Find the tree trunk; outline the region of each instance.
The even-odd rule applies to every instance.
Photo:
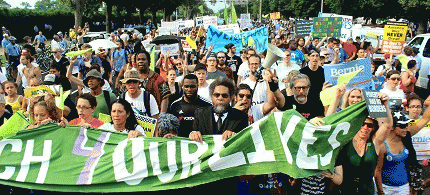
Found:
[[[417,34],[422,34],[426,33],[427,29],[427,25],[425,24],[427,24],[427,20],[423,19],[422,21],[419,21],[417,30],[416,34],[419,35]]]
[[[144,24],[145,23],[144,20],[144,13],[146,9],[146,8],[141,7],[137,8],[139,9],[139,18],[140,24]]]
[[[127,20],[126,18],[126,23],[130,24],[134,24],[133,16],[132,15],[135,10],[135,8],[133,7],[127,6],[126,8],[126,12],[127,12],[126,16]]]
[[[75,22],[75,30],[76,30],[80,27],[78,26],[82,26],[82,22],[84,9],[84,0],[76,0],[76,8],[74,12]]]
[[[157,10],[155,9],[151,9],[152,15],[152,21],[153,19],[152,23],[156,26],[157,26],[156,18],[156,14]]]
[[[106,32],[109,33],[111,32],[111,21],[112,17],[111,19],[112,13],[112,3],[107,1],[105,2],[106,4]]]

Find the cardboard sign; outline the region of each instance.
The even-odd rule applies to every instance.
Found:
[[[157,34],[161,36],[162,35],[170,35],[170,28],[166,27],[159,27],[158,30],[160,32]]]
[[[369,90],[364,90],[363,93],[364,93],[364,97],[366,101],[367,105],[367,108],[369,112],[369,116],[373,118],[384,118],[388,116],[387,111],[385,107],[382,103],[378,96],[379,91]]]
[[[197,17],[195,18],[196,26],[197,27],[203,26],[203,17]]]
[[[209,29],[208,28],[210,25],[217,26],[217,20],[218,22],[217,16],[203,16],[203,25],[205,29]]]
[[[273,12],[275,13],[270,13],[270,18],[271,20],[275,20],[280,19],[280,12]]]
[[[176,22],[161,22],[161,27],[163,27],[168,28],[170,33],[172,33],[177,34],[178,28],[178,23]]]
[[[155,127],[157,123],[157,119],[151,118],[152,117],[143,116],[139,114],[136,114],[136,118],[138,123],[143,129],[146,135],[146,137],[154,137]]]
[[[184,51],[191,52],[192,50],[191,46],[189,45],[185,39],[182,39],[181,41],[182,47]]]
[[[296,32],[297,36],[302,37],[309,36],[312,31],[313,27],[313,20],[305,20],[301,21],[297,21],[296,24]]]
[[[389,22],[385,25],[384,30],[384,35],[382,45],[382,52],[384,53],[401,54],[402,52],[403,46],[406,39],[406,35],[407,33],[408,27],[406,23],[397,23]]]
[[[240,17],[240,22],[241,28],[250,28],[252,27],[252,23],[251,19],[250,14],[241,14]]]
[[[160,49],[161,47],[161,54],[166,55],[167,55],[168,52],[169,54],[169,56],[175,56],[179,54],[179,45],[177,42],[176,44],[162,45],[161,45]]]
[[[324,37],[334,37],[339,38],[341,34],[342,22],[342,18],[340,17],[319,17],[313,19],[313,37],[323,38]]]
[[[24,96],[28,98],[40,96],[43,96],[49,94],[55,95],[55,93],[50,87],[43,85],[39,86],[30,88],[25,88],[24,91]]]

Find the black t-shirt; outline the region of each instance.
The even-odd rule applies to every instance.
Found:
[[[242,63],[242,59],[238,56],[235,55],[231,57],[227,55],[226,56],[226,65],[230,67],[232,69],[233,73],[236,73],[237,75],[237,72],[239,68],[239,67]]]
[[[63,91],[71,90],[72,89],[71,84],[69,80],[68,78],[67,80],[67,77],[60,75],[59,79],[58,76],[55,80],[55,84],[60,85],[62,85],[63,89]]]
[[[102,59],[101,62],[102,62],[101,65],[104,70],[104,72],[102,76],[103,79],[108,80],[109,80],[109,74],[112,70],[110,63],[105,59]]]
[[[34,56],[36,52],[35,50],[35,46],[34,48],[31,44],[24,44],[23,46],[23,50],[24,48],[30,50],[31,55]]]
[[[60,71],[62,76],[66,76],[67,71],[67,67],[70,63],[68,59],[63,56],[62,56],[60,60],[57,62],[52,56],[51,59],[51,66],[58,65],[60,67]]]
[[[168,112],[174,115],[179,118],[180,122],[180,127],[178,132],[178,136],[184,137],[188,137],[190,133],[193,129],[194,115],[196,109],[202,107],[211,106],[211,104],[198,97],[197,100],[191,103],[186,102],[183,98],[179,99],[176,101],[169,107]]]
[[[70,108],[71,110],[67,117],[64,117],[68,120],[66,121],[70,121],[74,119],[79,118],[79,116],[77,112],[76,106],[70,98],[71,97],[67,97],[65,100],[64,105]]]
[[[313,97],[318,97],[319,100],[319,94],[322,90],[323,85],[325,81],[324,70],[322,67],[317,67],[319,68],[315,71],[312,70],[307,66],[301,69],[300,68],[300,73],[307,75],[309,77],[311,84],[311,86],[309,90],[309,95],[311,95]]]
[[[294,98],[294,96],[285,96],[285,103],[283,107],[279,109],[283,111],[290,109],[294,109],[298,112],[305,118],[308,120],[318,116],[324,116],[324,107],[320,106],[317,101],[313,101],[308,97],[307,102],[304,104],[299,104]]]
[[[4,113],[0,118],[0,126],[4,124],[4,120],[5,118],[8,119],[13,115],[8,112],[4,112]]]

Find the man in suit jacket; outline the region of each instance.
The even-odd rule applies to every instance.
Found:
[[[230,106],[230,103],[234,95],[235,87],[232,81],[225,77],[220,77],[211,83],[209,88],[210,94],[212,101],[212,106],[207,107],[199,108],[195,111],[195,119],[193,125],[193,130],[188,137],[193,141],[202,142],[202,135],[222,134],[222,140],[226,140],[230,137],[248,126],[248,115]]]

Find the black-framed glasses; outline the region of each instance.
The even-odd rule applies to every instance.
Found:
[[[241,98],[247,97],[245,98],[250,99],[252,98],[252,95],[250,94],[239,94],[237,95]]]
[[[365,125],[369,128],[374,128],[375,126],[376,125],[372,123],[368,123],[364,122],[363,125],[364,127]]]
[[[132,83],[135,84],[140,82],[136,80],[135,80],[129,80],[125,83],[130,84],[128,83]]]
[[[221,93],[223,94],[217,93],[213,93],[213,96],[217,98],[221,96],[224,98],[228,98],[230,95],[226,93]]]
[[[310,86],[297,86],[293,88],[297,91],[304,90],[304,91],[310,88],[308,87]]]

